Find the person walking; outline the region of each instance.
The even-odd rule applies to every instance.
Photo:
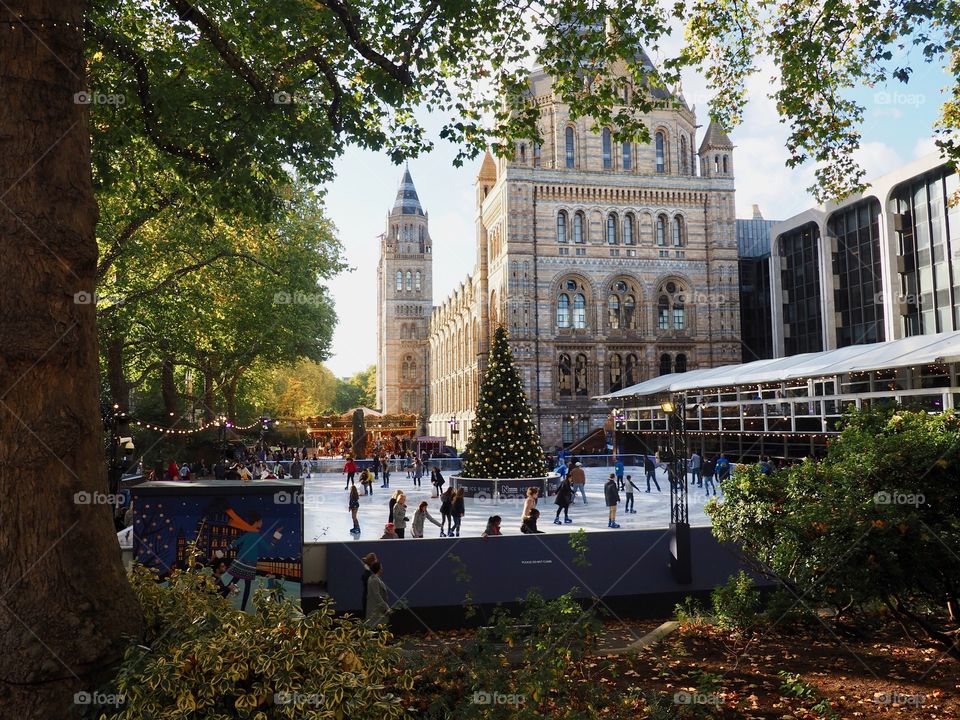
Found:
[[[379,457],[375,453],[372,460],[372,467],[373,477],[374,481],[379,480],[381,465]],[[385,484],[380,487],[385,488],[386,486]]]
[[[521,519],[522,525],[530,515],[533,509],[537,506],[539,490],[537,487],[529,487],[526,494]]]
[[[558,488],[554,501],[557,506],[556,516],[553,522],[558,525],[562,524],[560,518],[561,510],[564,515],[563,523],[573,523],[569,516],[569,507],[573,500],[573,492],[569,477],[564,476]]]
[[[522,534],[543,534],[544,531],[537,530],[537,522],[540,516],[540,512],[535,508],[533,508],[529,517],[525,518],[522,523],[520,529]]]
[[[390,465],[388,460],[384,459],[382,465],[383,487],[389,489],[390,486],[389,484],[390,478]]]
[[[440,537],[446,537],[443,527],[447,526],[447,531],[452,535],[453,522],[452,519],[452,508],[454,496],[454,488],[450,486],[441,496],[440,512],[441,516],[441,530]]]
[[[428,520],[436,526],[441,527],[441,523],[435,520],[430,514],[428,510],[428,501],[422,501],[419,505],[417,510],[414,515],[411,526],[411,534],[413,538],[423,538],[425,521]]]
[[[584,505],[588,504],[585,492],[585,487],[586,477],[581,463],[577,462],[568,474],[569,479],[573,492],[573,503],[576,499],[576,494],[579,490],[582,496]]]
[[[698,487],[702,487],[703,481],[701,472],[702,466],[702,457],[695,450],[690,456],[689,460],[690,482],[691,484],[696,483]]]
[[[388,523],[393,523],[394,509],[398,499],[402,492],[401,490],[396,490],[393,495],[390,499],[388,505]]]
[[[405,495],[401,491],[397,497],[396,502],[393,508],[393,518],[394,528],[398,538],[403,539],[405,534],[406,525],[409,519],[406,515],[407,508]]]
[[[418,457],[414,462],[413,474],[412,478],[414,487],[420,487],[425,469],[422,461]]]
[[[353,523],[353,528],[349,531],[353,535],[360,535],[360,527],[358,519],[358,511],[360,506],[359,499],[359,494],[355,485],[350,488],[348,507],[350,511]]]
[[[611,473],[604,487],[605,502],[608,509],[608,528],[620,528],[620,525],[615,522],[617,507],[620,500],[615,474]]]
[[[662,492],[656,477],[657,464],[651,456],[644,454],[644,468],[646,476],[646,483],[647,485],[646,492],[651,493],[650,486],[651,480],[656,487],[658,492]]]
[[[709,495],[711,488],[715,496],[716,494],[716,488],[714,481],[716,461],[704,457],[702,470],[703,482],[703,486],[705,491],[705,495]]]
[[[362,575],[362,607],[363,617],[366,617],[368,601],[368,582],[369,578],[372,574],[371,566],[378,561],[376,554],[371,552],[364,556],[361,560],[364,569]]]
[[[438,467],[433,467],[431,471],[431,485],[435,488],[436,496],[440,497],[445,480],[442,475]]]
[[[614,464],[614,471],[617,479],[618,489],[623,490],[624,488],[624,476],[625,468],[624,464],[620,458],[618,457]]]
[[[488,517],[487,525],[481,537],[485,538],[495,536],[502,536],[501,528],[502,518],[498,515]]]
[[[357,471],[357,466],[352,457],[348,457],[344,465],[343,471],[347,477],[347,482],[344,489],[347,490],[351,484],[355,484],[355,475]]]
[[[452,504],[453,530],[456,534],[457,537],[459,537],[461,521],[465,513],[464,491],[462,487],[457,489]]]
[[[365,618],[367,625],[374,627],[385,625],[388,620],[389,609],[387,590],[381,576],[383,567],[379,561],[374,561],[370,566],[371,574],[367,581],[368,586],[367,593],[367,604]]]
[[[634,490],[640,491],[639,489],[632,481],[632,476],[628,474],[625,480],[625,488],[626,496],[624,514],[636,514],[634,503]]]

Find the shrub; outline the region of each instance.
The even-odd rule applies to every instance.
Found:
[[[188,717],[203,720],[230,718],[315,720],[321,718],[398,718],[406,715],[393,686],[412,687],[412,677],[396,670],[397,652],[388,645],[389,634],[371,629],[352,617],[336,618],[328,603],[306,616],[290,601],[259,590],[254,596],[255,613],[240,612],[217,594],[209,571],[175,572],[166,584],[159,584],[151,571],[135,566],[130,579],[146,616],[146,636],[128,649],[116,679],[116,691],[125,698],[116,720],[157,720]]]
[[[711,594],[712,605],[716,624],[720,627],[730,630],[744,630],[754,624],[757,620],[760,607],[760,593],[754,587],[753,581],[745,571],[741,570],[736,576],[731,576],[726,584],[716,587]]]
[[[744,468],[725,483],[725,500],[709,504],[714,533],[720,540],[736,542],[754,562],[756,570],[772,574],[794,590],[809,607],[830,606],[841,616],[877,604],[884,606],[901,625],[920,632],[958,660],[960,652],[947,609],[956,607],[960,588],[960,485],[960,419],[952,412],[937,414],[889,409],[874,409],[847,415],[842,433],[831,443],[826,459],[764,475],[755,468]]]

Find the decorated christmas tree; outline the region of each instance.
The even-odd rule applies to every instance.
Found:
[[[533,421],[520,376],[515,366],[504,329],[500,326],[496,331],[488,363],[480,390],[472,436],[463,455],[462,476],[476,478],[516,478],[543,477],[545,470],[545,461],[538,431]]]

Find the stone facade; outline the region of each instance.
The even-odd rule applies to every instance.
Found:
[[[664,373],[739,362],[741,353],[732,143],[712,122],[696,151],[696,116],[679,95],[647,116],[653,142],[616,144],[607,131],[585,119],[571,121],[566,107],[553,97],[549,77],[535,73],[530,84],[541,110],[542,146],[518,143],[513,159],[485,158],[476,181],[477,256],[473,273],[430,314],[426,354],[429,362],[428,431],[462,447],[469,436],[478,388],[493,330],[504,324],[546,447],[552,450],[604,425],[610,406],[592,398]],[[400,356],[381,343],[380,356],[385,381],[396,376]]]
[[[428,366],[428,336],[432,302],[432,243],[429,232],[428,218],[419,201],[409,170],[405,171],[394,205],[387,217],[385,234],[381,235],[377,285],[378,312],[377,403],[383,414],[415,413],[425,418],[429,413],[427,402]]]

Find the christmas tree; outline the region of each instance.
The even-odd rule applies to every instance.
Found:
[[[523,478],[542,477],[545,472],[545,461],[538,431],[533,421],[520,376],[515,366],[507,340],[507,332],[498,326],[480,390],[472,436],[463,455],[462,476],[476,478]]]

